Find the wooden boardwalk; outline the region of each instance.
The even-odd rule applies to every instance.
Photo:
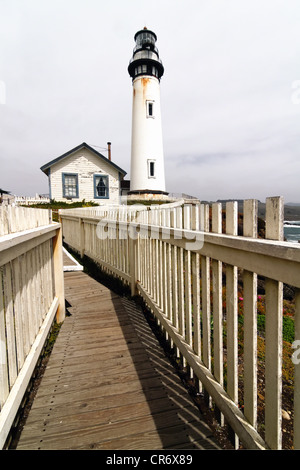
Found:
[[[65,297],[71,305],[69,309],[71,316],[67,316],[61,328],[40,386],[18,443],[17,449],[50,449],[54,450],[65,449],[150,450],[173,449],[220,449],[210,430],[170,364],[139,308],[134,302],[117,295],[82,272],[65,272]]]

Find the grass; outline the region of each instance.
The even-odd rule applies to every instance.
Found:
[[[94,201],[85,201],[85,200],[69,203],[61,201],[56,201],[51,199],[49,203],[39,203],[30,205],[31,208],[35,208],[50,209],[52,210],[52,217],[53,221],[58,221],[58,213],[59,209],[68,209],[84,207],[93,207],[98,206],[98,204],[93,202]]]

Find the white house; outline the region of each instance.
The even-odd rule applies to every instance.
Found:
[[[84,200],[99,203],[119,203],[121,192],[121,182],[126,174],[126,172],[110,160],[110,142],[109,144],[109,159],[84,142],[83,143],[46,164],[40,168],[48,176],[49,182],[49,190],[50,198],[59,201],[68,201],[72,202]]]

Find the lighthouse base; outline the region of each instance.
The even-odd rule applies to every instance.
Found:
[[[127,200],[130,201],[151,201],[158,202],[160,201],[167,202],[169,198],[168,193],[169,192],[150,190],[137,190],[135,191],[129,191],[127,196]]]

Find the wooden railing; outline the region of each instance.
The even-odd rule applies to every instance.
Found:
[[[18,196],[16,196],[14,200],[15,204],[19,205],[23,205],[29,206],[35,204],[45,204],[50,203],[50,197],[40,196],[37,195],[36,197]]]
[[[81,255],[89,256],[105,271],[117,277],[130,286],[132,295],[140,295],[153,313],[192,376],[198,380],[200,391],[204,391],[208,404],[218,410],[220,425],[227,423],[234,432],[235,447],[243,446],[252,449],[280,449],[282,445],[282,377],[283,317],[283,283],[293,286],[295,294],[294,300],[295,348],[300,342],[300,245],[283,242],[283,198],[267,198],[265,224],[258,237],[257,200],[244,201],[241,226],[237,202],[228,202],[224,212],[220,203],[187,205],[166,204],[159,207],[117,207],[65,210],[60,211],[63,228],[64,241]],[[290,411],[294,421],[294,449],[300,449],[300,371],[295,355],[289,359],[294,369],[294,408]],[[258,339],[264,343],[264,394],[263,399],[264,423],[258,424],[258,379]],[[257,293],[258,277],[264,281],[265,297],[265,332],[258,334],[257,323],[258,298]],[[239,321],[243,317],[243,336],[240,340]],[[239,298],[239,288],[242,288],[242,303]]]
[[[49,332],[55,316],[58,322],[62,322],[65,314],[65,305],[63,281],[62,244],[61,224],[51,223],[51,215],[47,210],[1,206],[0,211],[0,449],[5,446],[10,431]]]

